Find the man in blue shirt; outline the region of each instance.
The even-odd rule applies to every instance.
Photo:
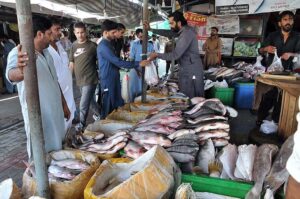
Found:
[[[135,97],[141,95],[142,91],[141,69],[142,68],[137,68],[139,69],[131,69],[129,75],[129,94],[130,102],[133,102]],[[137,29],[136,32],[137,40],[135,40],[132,44],[130,48],[130,53],[129,58],[132,60],[137,61],[141,61],[142,59],[142,44],[143,30],[141,29]],[[154,52],[154,48],[152,43],[150,42],[148,42],[147,48],[147,52],[150,53],[150,52]]]
[[[99,71],[99,76],[101,88],[101,100],[102,98],[101,118],[103,119],[110,113],[115,109],[125,104],[121,95],[121,88],[119,68],[137,68],[140,66],[146,66],[150,62],[145,60],[146,61],[137,62],[125,61],[119,58],[115,55],[113,46],[111,44],[111,40],[115,39],[114,35],[117,30],[117,24],[114,22],[109,20],[105,20],[101,26],[103,34],[103,39],[99,44],[97,48],[97,54],[99,62],[98,61]]]

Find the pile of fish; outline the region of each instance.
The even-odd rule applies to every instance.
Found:
[[[237,62],[237,63],[232,66],[237,70],[243,71],[243,77],[249,79],[255,80],[258,75],[265,72],[266,70],[266,69],[261,63],[262,57],[258,56],[257,59],[256,63],[252,65],[253,64],[245,63],[244,61],[240,62]]]
[[[61,182],[73,180],[75,177],[90,167],[88,163],[81,160],[68,158],[68,159],[57,160],[51,159],[51,162],[48,168],[48,177],[50,182]],[[29,169],[31,176],[31,177],[36,178],[35,168],[33,164],[29,165],[29,164],[24,162]]]
[[[189,129],[190,133],[192,133],[198,136],[198,142],[204,144],[206,140],[211,139],[216,147],[221,147],[227,145],[229,142],[230,137],[229,136],[230,127],[228,122],[227,111],[226,107],[222,103],[219,99],[214,98],[212,99],[199,99],[198,103],[190,110],[185,112],[184,115],[188,123],[185,125],[185,129]]]
[[[105,138],[103,133],[97,133],[97,135],[91,136],[83,134],[82,137],[82,144],[78,146],[76,147],[81,150],[86,151],[102,154],[112,154],[117,153],[117,152],[125,147],[130,136],[128,135],[126,130],[118,130],[115,134],[109,137]]]

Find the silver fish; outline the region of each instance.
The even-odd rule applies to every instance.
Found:
[[[88,147],[91,148],[101,151],[105,151],[110,149],[116,145],[117,144],[126,140],[127,142],[127,138],[126,138],[122,136],[118,136],[120,137],[116,137],[116,138],[109,141],[103,143],[93,144]]]
[[[124,150],[127,156],[132,158],[135,159],[139,157],[145,153],[146,152],[145,148],[138,144],[137,142],[133,141],[130,140],[125,147]]]
[[[215,120],[221,120],[226,121],[229,119],[226,117],[212,114],[210,115],[202,115],[194,119],[187,119],[188,123],[193,124],[195,124],[208,121]]]
[[[218,138],[212,138],[212,140],[214,144],[215,147],[221,147],[225,146],[229,144],[229,140],[228,142],[229,139],[229,135],[228,137]]]
[[[56,160],[53,160],[52,158],[51,165],[55,165],[60,167],[64,167],[69,169],[73,169],[82,171],[87,169],[89,166],[89,164],[81,160],[73,159]]]
[[[148,144],[164,146],[166,147],[171,146],[171,140],[164,136],[165,135],[155,133],[153,132],[148,132],[150,131],[142,132],[134,131],[130,133],[132,137],[131,139],[137,142],[142,145],[144,144]]]
[[[228,129],[230,127],[228,123],[224,122],[213,122],[215,123],[202,124],[198,126],[195,130],[197,132],[212,130],[221,129]]]
[[[223,167],[222,173],[221,174],[221,178],[229,178],[233,180],[235,179],[234,174],[235,167],[238,154],[237,146],[229,144],[223,148],[221,152],[217,155],[218,157],[217,159],[222,163]]]
[[[151,124],[153,125],[142,126],[135,128],[135,131],[150,131],[154,132],[168,135],[174,132],[175,132],[175,130],[169,127],[158,124]]]
[[[191,129],[182,129],[178,130],[168,136],[168,138],[172,140],[183,135],[190,134],[195,134],[195,131]]]
[[[257,150],[253,168],[253,179],[255,183],[252,189],[247,193],[246,198],[247,199],[260,199],[260,197],[263,185],[264,180],[266,176],[269,172],[271,168],[273,156],[277,153],[278,149],[279,148],[275,145],[271,144],[264,144],[260,146],[259,146]]]
[[[73,174],[69,171],[69,170],[58,166],[50,165],[48,169],[48,172],[52,174],[54,176],[58,178],[60,178],[70,180],[74,179],[77,176]]]
[[[198,146],[197,142],[187,139],[183,139],[175,141],[172,143],[172,147],[177,146],[184,146],[195,147],[199,147],[199,144]]]
[[[208,99],[197,104],[189,111],[186,111],[185,114],[190,115],[197,112],[199,110],[206,104],[211,103],[219,104],[219,103],[223,104],[222,103],[219,99],[213,98],[212,99]]]
[[[264,187],[265,189],[269,188],[271,192],[275,193],[281,186],[283,184],[288,181],[289,174],[286,168],[286,164],[288,159],[292,153],[294,145],[294,136],[290,136],[284,143],[281,147],[280,151],[279,152],[274,161],[270,171],[264,182]]]
[[[120,142],[114,146],[112,146],[114,147],[108,150],[102,151],[101,150],[89,149],[87,150],[89,151],[102,154],[112,154],[116,153],[120,150],[124,148],[126,146],[127,138],[126,139],[121,142]]]
[[[205,144],[201,147],[200,148],[197,158],[196,162],[196,166],[200,166],[199,167],[203,173],[207,174],[209,173],[208,168],[209,163],[214,161],[215,159],[215,148],[213,143],[211,139],[208,139]]]
[[[222,129],[215,129],[217,130],[212,130],[198,133],[196,134],[200,137],[199,138],[200,141],[209,139],[210,138],[221,138],[229,136],[228,132]]]

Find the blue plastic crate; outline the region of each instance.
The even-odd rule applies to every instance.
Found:
[[[234,97],[235,104],[235,108],[240,109],[251,109],[253,104],[254,96],[255,84],[253,83],[237,83],[234,85],[235,89],[235,99]]]

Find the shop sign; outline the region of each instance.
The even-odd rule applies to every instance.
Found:
[[[251,14],[264,13],[271,12],[275,12],[287,10],[291,10],[300,8],[300,0],[215,0],[215,6],[216,14],[219,15],[232,15]]]
[[[211,27],[217,27],[219,30],[219,34],[236,34],[240,33],[240,26],[239,17],[237,16],[225,16],[221,17],[213,16],[209,16],[207,20],[207,28],[209,31]]]

